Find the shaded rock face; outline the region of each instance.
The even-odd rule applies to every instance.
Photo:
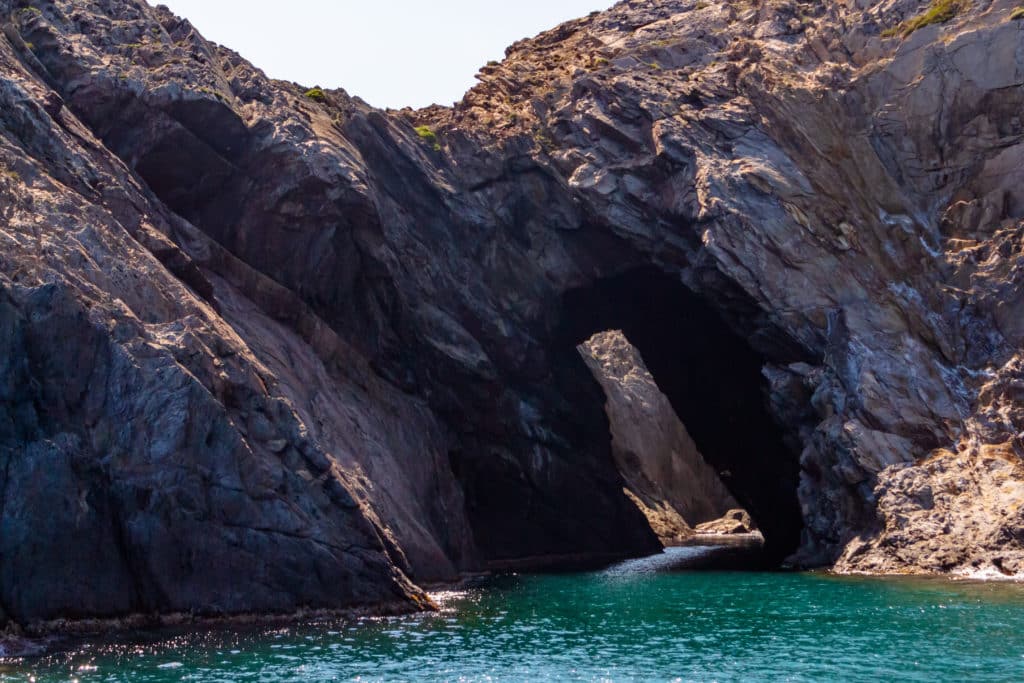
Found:
[[[706,463],[686,428],[675,413],[667,397],[661,392],[637,350],[620,331],[608,331],[594,335],[577,349],[606,394],[606,412],[610,423],[613,456],[630,495],[663,543],[682,541],[693,535],[696,526],[722,517],[739,505],[721,482],[717,473]]]
[[[142,611],[285,611],[300,607],[417,602],[412,580],[448,579],[463,570],[568,556],[593,560],[658,549],[657,538],[621,490],[600,390],[574,347],[598,330],[622,329],[637,346],[700,450],[763,531],[774,556],[854,570],[1014,569],[1024,552],[1013,500],[1023,442],[1021,297],[1024,52],[1012,2],[979,0],[950,22],[891,39],[880,34],[920,11],[916,3],[626,2],[516,45],[455,108],[381,113],[338,90],[312,101],[301,86],[271,81],[236,54],[207,42],[186,21],[137,0],[0,2],[0,302],[1,612],[18,621]],[[935,491],[964,470],[962,493]],[[417,135],[416,125],[432,127],[441,149]],[[705,334],[685,335],[689,319]]]
[[[214,615],[249,611],[286,612],[310,605],[341,607],[378,603],[410,606],[419,593],[386,555],[380,532],[354,496],[355,487],[318,445],[309,442],[294,410],[241,340],[175,280],[105,212],[76,205],[77,197],[31,169],[31,189],[16,188],[4,236],[5,273],[0,293],[0,388],[0,461],[3,465],[0,596],[7,616],[22,623],[68,617],[114,617],[128,613],[187,612]],[[43,232],[32,229],[41,213],[50,222]],[[71,279],[66,259],[79,264]],[[114,298],[111,289],[131,299]]]

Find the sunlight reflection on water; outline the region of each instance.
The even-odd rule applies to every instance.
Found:
[[[71,651],[38,660],[11,661],[0,667],[0,681],[79,681],[83,683],[169,683],[173,681],[220,683],[358,680],[362,681],[715,680],[868,681],[894,679],[932,683],[936,680],[1008,681],[1024,679],[1024,587],[1017,584],[921,579],[879,579],[792,573],[686,571],[687,565],[715,550],[689,546],[589,573],[502,576],[470,588],[432,593],[440,612],[409,617],[314,623],[262,630],[140,634],[77,644]]]

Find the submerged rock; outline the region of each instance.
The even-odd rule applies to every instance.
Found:
[[[1015,573],[1024,561],[1024,528],[1018,514],[1019,460],[1024,453],[1022,285],[1024,250],[1024,49],[1012,1],[976,2],[943,24],[887,33],[920,10],[910,1],[821,4],[675,0],[624,2],[515,45],[455,107],[383,112],[349,96],[271,80],[235,53],[204,40],[187,21],[138,0],[0,0],[0,613],[16,622],[184,611],[211,615],[387,604],[404,609],[425,604],[414,582],[443,580],[489,566],[532,566],[559,557],[606,559],[658,549],[650,524],[622,491],[600,390],[574,348],[598,331],[624,329],[706,460],[764,533],[769,556],[850,570],[966,572],[987,564]]]

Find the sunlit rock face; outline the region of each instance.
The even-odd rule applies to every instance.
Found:
[[[682,542],[693,536],[696,526],[719,519],[740,506],[721,482],[718,475],[705,461],[686,428],[675,413],[669,400],[661,391],[645,365],[640,353],[621,332],[616,330],[596,334],[577,348],[606,395],[606,408],[612,439],[612,452],[627,489],[627,493],[642,512],[663,543]]]
[[[309,98],[304,87],[270,80],[235,53],[205,41],[188,22],[137,0],[0,2],[0,397],[0,614],[17,621],[180,611],[210,615],[366,605],[413,609],[421,600],[416,585],[484,568],[599,561],[658,549],[657,537],[625,493],[614,461],[603,393],[574,347],[598,330],[625,329],[711,467],[758,524],[774,557],[856,571],[1017,571],[1024,556],[1017,500],[1024,414],[1021,410],[1024,219],[1024,51],[1010,1],[976,2],[951,21],[888,38],[881,33],[920,11],[916,1],[800,4],[677,0],[627,2],[512,46],[456,107],[379,112],[337,90]]]

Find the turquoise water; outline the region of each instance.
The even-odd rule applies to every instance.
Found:
[[[211,632],[189,635],[153,634],[141,644],[111,642],[76,645],[74,651],[37,661],[9,662],[0,668],[0,681],[35,681],[232,682],[421,680],[482,681],[584,680],[589,681],[948,681],[1024,681],[1024,586],[931,580],[838,578],[817,574],[700,572],[672,572],[672,565],[696,550],[676,549],[663,556],[628,562],[604,571],[578,574],[503,577],[476,589],[437,595],[443,609],[439,614],[391,619],[368,619],[348,624],[316,624],[244,633]]]

